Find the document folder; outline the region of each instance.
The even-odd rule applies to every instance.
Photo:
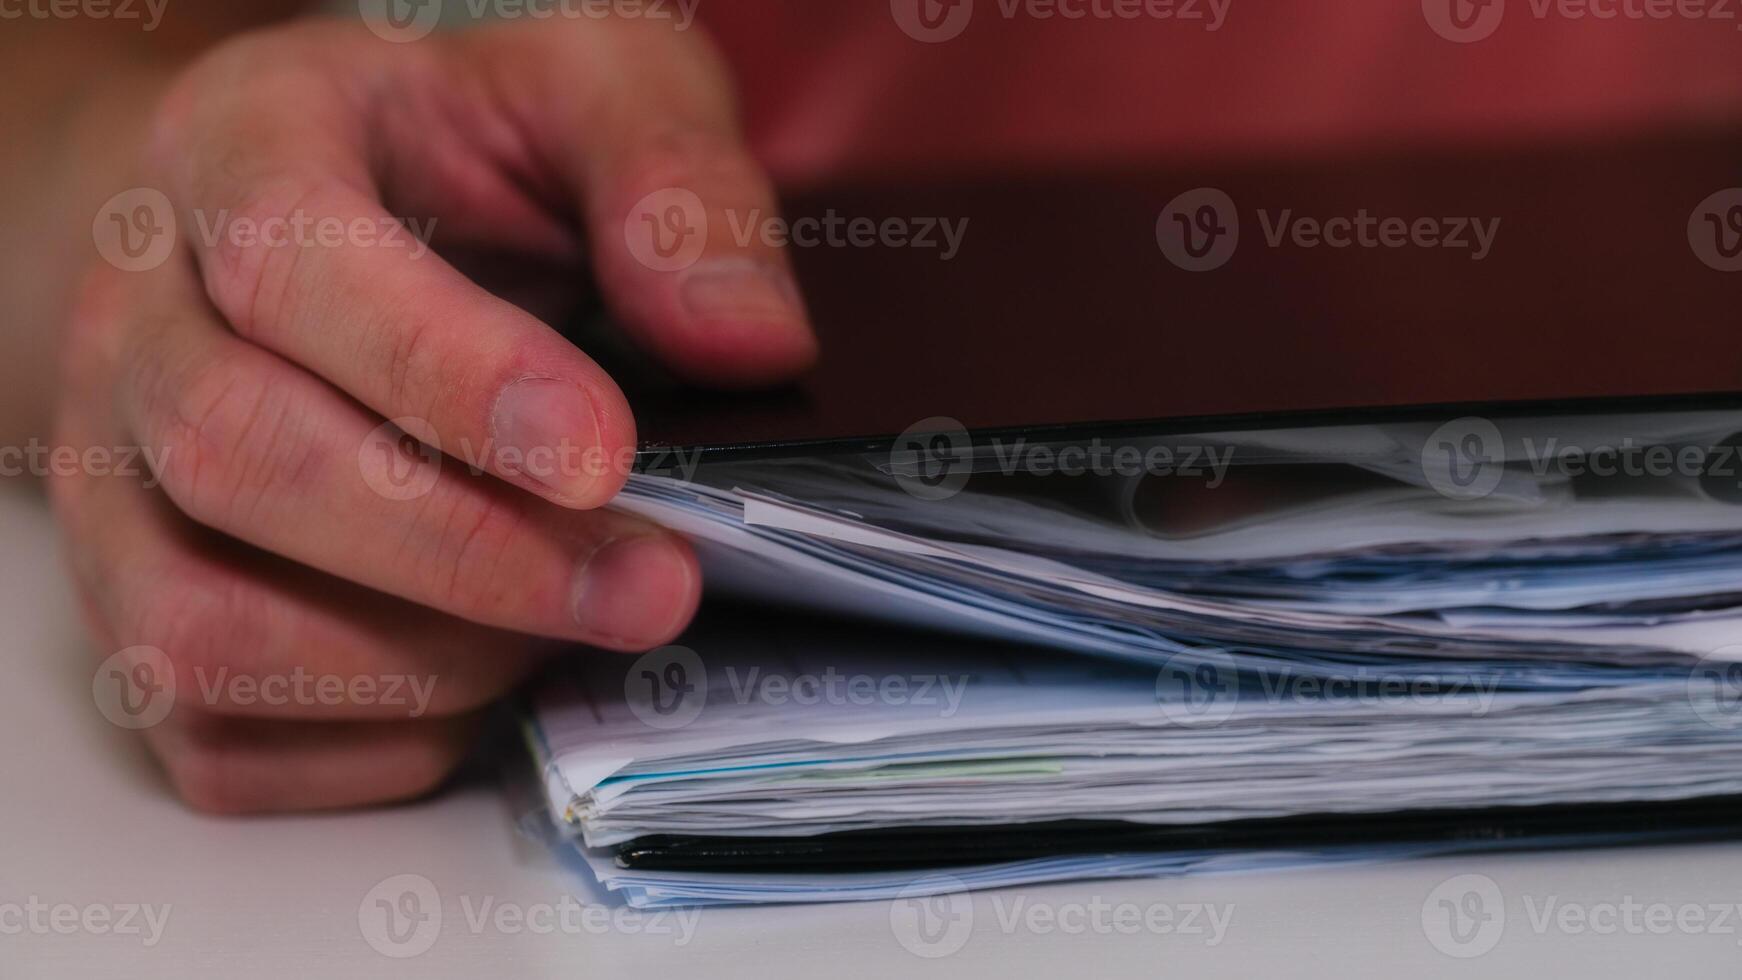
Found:
[[[1074,878],[1197,874],[1486,850],[1702,839],[1729,834],[1742,783],[1742,332],[1735,329],[1739,279],[1722,262],[1721,210],[1742,158],[1742,135],[1688,130],[1461,149],[1135,167],[1123,172],[893,183],[790,194],[790,213],[934,215],[967,221],[954,258],[920,250],[814,248],[793,255],[825,350],[818,372],[793,388],[756,396],[686,390],[592,331],[635,404],[644,445],[619,506],[687,534],[701,555],[716,608],[679,644],[628,662],[588,658],[541,689],[527,727],[553,819],[604,884],[638,906],[872,899]],[[1215,255],[1181,253],[1170,231],[1201,219],[1227,237]],[[1453,246],[1449,231],[1481,226],[1480,248]],[[1381,237],[1420,220],[1437,238]]]

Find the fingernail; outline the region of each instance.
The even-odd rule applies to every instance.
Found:
[[[623,647],[651,647],[672,637],[695,604],[692,566],[684,547],[669,535],[656,533],[609,540],[594,551],[582,565],[575,586],[574,617],[586,634]]]
[[[681,299],[688,312],[699,319],[721,319],[775,321],[803,325],[804,315],[797,284],[784,268],[763,262],[727,259],[701,263],[691,269],[681,285]]]
[[[498,398],[493,417],[496,465],[507,475],[521,475],[567,499],[585,500],[597,483],[598,473],[591,472],[588,463],[595,460],[602,433],[591,398],[579,387],[569,382],[547,379],[528,379],[511,384]]]

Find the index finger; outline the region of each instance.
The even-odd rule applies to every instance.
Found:
[[[187,111],[174,128],[176,146],[167,151],[183,222],[209,298],[237,333],[317,374],[385,418],[418,420],[414,435],[462,461],[565,506],[589,509],[606,503],[622,486],[635,445],[634,421],[624,395],[602,368],[546,324],[481,289],[414,238],[384,206],[371,169],[379,152],[359,104],[326,67],[326,54],[264,65],[243,53],[235,66],[220,62],[191,80],[207,91],[220,83],[210,73],[234,72],[234,92],[222,100],[181,93]],[[404,84],[440,84],[432,63],[421,51],[404,53],[400,72],[419,77]]]

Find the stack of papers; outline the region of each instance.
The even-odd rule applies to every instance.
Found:
[[[974,489],[927,501],[902,491],[900,458],[828,457],[714,467],[703,481],[637,476],[621,505],[690,534],[702,551],[712,584],[752,599],[901,624],[901,629],[773,613],[714,617],[682,642],[629,663],[596,659],[543,690],[528,730],[543,767],[550,812],[603,883],[637,906],[849,899],[1071,878],[1195,873],[1368,860],[1502,846],[1556,846],[1703,833],[1737,824],[1728,802],[1742,791],[1742,513],[1703,472],[1605,480],[1532,465],[1531,445],[1628,439],[1631,446],[1716,447],[1742,428],[1736,414],[1682,413],[1633,419],[1524,420],[1508,423],[1501,477],[1478,499],[1447,496],[1423,462],[1436,428],[1365,426],[1202,435],[1169,441],[1227,453],[1229,483],[1263,481],[1266,503],[1207,526],[1137,514],[1145,488],[1115,479],[1082,502]],[[1322,475],[1328,466],[1361,471],[1334,493],[1291,491],[1274,473]],[[1725,802],[1678,823],[1613,809],[1703,800]]]

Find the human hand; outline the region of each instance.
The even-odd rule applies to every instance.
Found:
[[[621,488],[636,438],[626,398],[600,367],[535,316],[479,286],[459,268],[543,270],[526,296],[573,298],[588,269],[617,323],[680,375],[725,386],[776,381],[804,370],[816,347],[782,254],[762,243],[734,244],[722,212],[775,209],[770,183],[742,146],[721,65],[702,37],[646,21],[524,22],[394,45],[353,24],[310,23],[239,37],[184,70],[157,103],[136,163],[136,190],[98,217],[99,252],[66,335],[56,445],[78,448],[142,446],[153,468],[147,479],[81,473],[53,480],[54,502],[91,627],[106,650],[156,649],[177,682],[173,710],[144,733],[182,796],[199,809],[227,812],[354,805],[419,795],[438,783],[462,755],[474,713],[512,687],[536,661],[543,637],[632,652],[670,641],[693,614],[701,585],[694,557],[679,537],[625,515],[599,509]],[[436,223],[439,254],[423,252],[394,215]],[[179,234],[163,256],[129,238],[172,221]],[[382,692],[396,677],[408,692],[429,681],[427,703],[388,703]],[[401,452],[390,421],[448,454]],[[682,221],[697,204],[716,218],[694,243]],[[350,692],[337,699],[294,690],[289,674]],[[635,231],[675,234],[650,252]],[[119,248],[103,249],[106,217]]]

